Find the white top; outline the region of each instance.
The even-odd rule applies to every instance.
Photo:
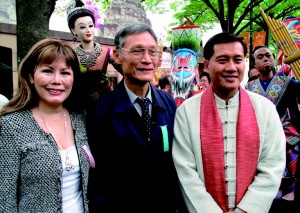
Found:
[[[59,152],[61,156],[63,171],[62,176],[62,199],[63,213],[83,213],[84,211],[82,194],[82,190],[80,190],[80,182],[81,184],[80,177],[80,169],[79,164],[78,157],[75,145],[71,147],[70,146],[67,150],[63,150],[59,151]],[[71,162],[75,169],[67,171],[65,163],[67,154]]]
[[[239,96],[237,92],[230,100],[230,104],[226,104],[222,99],[215,95],[215,98],[217,105],[218,110],[222,124],[224,141],[224,158],[225,168],[226,188],[228,196],[228,200],[229,208],[235,208],[236,190],[236,129],[238,117],[239,105]]]
[[[247,91],[254,108],[260,134],[260,139],[259,156],[256,175],[242,199],[236,206],[247,212],[263,213],[268,211],[278,191],[285,165],[285,137],[279,116],[273,103],[263,96]],[[206,191],[203,167],[200,136],[200,107],[202,92],[186,100],[176,111],[174,127],[174,137],[172,151],[173,160],[179,177],[182,193],[190,213],[207,212],[221,213],[223,212],[211,195]],[[234,180],[227,183],[227,193],[231,193],[228,199],[229,205],[234,206],[236,187],[236,164],[235,160],[236,128],[237,117],[239,108],[239,96],[235,96],[229,100],[227,106],[225,101],[215,96],[218,110],[223,126],[223,135],[228,137],[224,141],[225,149],[233,151],[225,158],[225,163],[231,166],[226,169],[226,178]],[[214,129],[209,129],[206,131],[214,131]]]
[[[10,101],[4,96],[5,95],[0,94],[0,109],[8,102]]]

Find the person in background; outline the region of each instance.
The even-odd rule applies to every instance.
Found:
[[[253,67],[249,70],[248,75],[248,82],[249,82],[258,78],[260,73],[259,72],[255,67]]]
[[[300,99],[300,84],[293,77],[287,76],[280,76],[274,75],[275,67],[274,56],[267,46],[259,46],[254,49],[253,54],[255,62],[255,67],[259,72],[259,78],[248,83],[245,88],[250,91],[257,93],[267,98],[273,102],[281,119],[282,125],[284,129],[286,137],[286,154],[287,158],[286,167],[283,176],[281,186],[270,210],[270,212],[291,212],[296,210],[300,210],[299,178],[300,172],[300,167],[298,159],[299,158],[300,126],[300,113],[298,104]]]
[[[80,213],[88,212],[87,187],[90,166],[95,166],[88,144],[84,119],[79,99],[81,74],[79,68],[79,63],[76,54],[68,44],[56,38],[47,38],[36,43],[29,51],[19,65],[19,87],[14,97],[4,106],[0,112],[0,212],[76,212]]]
[[[205,67],[211,78],[211,84],[206,91],[187,100],[177,109],[175,117],[173,146],[172,155],[179,178],[183,195],[188,208],[189,212],[212,212],[216,213],[229,212],[267,212],[278,190],[285,163],[285,139],[280,120],[275,107],[269,100],[257,94],[245,90],[240,86],[245,70],[245,56],[248,50],[241,37],[226,33],[219,33],[209,39],[204,48]]]
[[[160,89],[171,94],[170,87],[170,75],[162,75],[159,80],[158,83],[159,89]]]
[[[82,77],[82,81],[84,85],[84,97],[87,97],[84,101],[88,107],[95,103],[99,98],[102,95],[113,89],[113,84],[110,82],[106,73],[107,69],[109,63],[113,65],[120,73],[121,71],[115,63],[112,57],[112,49],[104,46],[94,41],[95,37],[95,26],[96,22],[94,13],[89,9],[79,0],[71,0],[70,4],[67,10],[67,19],[69,28],[72,34],[75,35],[74,41],[77,41],[78,37],[80,41],[80,45],[74,45],[74,49],[79,59],[81,72],[83,73]]]
[[[155,87],[150,83],[154,77],[159,61],[159,55],[157,37],[149,26],[141,24],[134,24],[125,27],[116,33],[114,42],[116,48],[113,52],[115,60],[122,68],[124,78],[113,91],[102,97],[96,105],[94,111],[90,115],[87,124],[88,135],[92,151],[97,165],[96,170],[92,171],[92,180],[89,184],[92,190],[90,196],[91,204],[90,208],[91,212],[124,212],[139,213],[162,212],[167,213],[174,212],[183,212],[184,204],[178,183],[178,179],[172,159],[171,152],[173,136],[173,127],[176,105],[172,96]],[[149,104],[147,109],[142,107]],[[105,134],[107,139],[102,139]],[[144,101],[145,105],[139,102]]]
[[[9,101],[4,95],[0,94],[0,110],[6,103],[10,102]]]
[[[211,81],[210,74],[208,72],[204,71],[200,74],[199,80],[200,89],[200,93],[201,92],[205,91],[211,83]]]

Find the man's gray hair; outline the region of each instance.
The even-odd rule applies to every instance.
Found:
[[[125,27],[118,31],[116,35],[115,36],[114,42],[115,46],[116,49],[120,49],[124,46],[125,38],[130,35],[139,34],[139,33],[148,32],[152,35],[156,42],[157,44],[157,38],[154,32],[150,26],[143,24],[133,24],[131,25],[125,26]]]

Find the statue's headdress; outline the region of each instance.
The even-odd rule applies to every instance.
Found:
[[[68,25],[70,29],[74,28],[74,24],[77,19],[81,17],[88,16],[90,16],[95,24],[95,19],[94,15],[92,11],[85,7],[84,3],[79,0],[72,0],[68,6],[67,11],[67,17]]]

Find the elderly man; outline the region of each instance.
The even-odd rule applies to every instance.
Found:
[[[126,212],[135,213],[160,212],[169,213],[182,212],[185,208],[178,182],[176,171],[172,159],[171,151],[173,136],[173,129],[176,106],[174,99],[170,94],[154,87],[151,83],[159,62],[159,53],[156,35],[148,25],[128,25],[115,35],[115,44],[116,48],[113,53],[116,62],[122,67],[124,79],[119,83],[115,89],[100,99],[91,115],[91,119],[88,125],[90,144],[96,163],[96,170],[92,172],[94,182],[90,182],[90,187],[92,191],[91,212]]]

